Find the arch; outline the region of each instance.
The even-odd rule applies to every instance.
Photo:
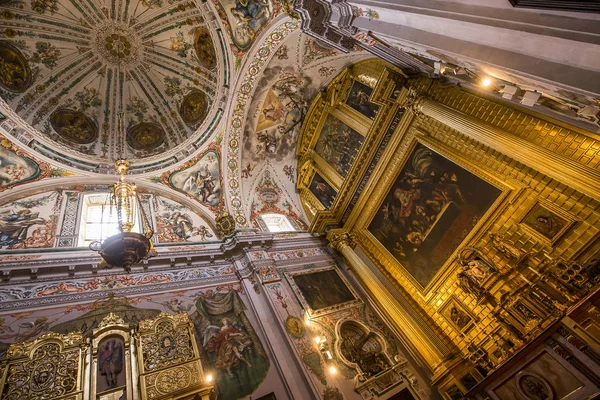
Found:
[[[392,358],[388,353],[388,344],[381,334],[371,329],[361,322],[348,318],[341,319],[336,323],[335,330],[336,337],[335,350],[341,361],[346,365],[358,371],[359,373],[368,377],[375,375],[389,368],[393,365]],[[351,341],[350,346],[346,346],[346,341]],[[375,348],[379,345],[379,349]],[[353,342],[357,340],[360,342]]]
[[[95,176],[90,183],[90,177],[82,176],[48,179],[31,184],[13,188],[9,193],[3,193],[2,199],[0,206],[27,197],[49,191],[60,189],[69,189],[78,186],[89,186],[90,184],[101,185],[112,185],[118,180],[116,175],[103,176]],[[183,205],[195,212],[207,223],[213,232],[217,233],[214,215],[202,205],[183,194],[169,188],[164,185],[133,177],[132,179],[128,179],[131,183],[135,183],[138,188],[159,196],[163,196]]]
[[[233,100],[227,120],[232,122],[225,128],[224,140],[226,144],[223,156],[227,169],[223,169],[224,180],[229,183],[224,191],[226,203],[230,212],[234,217],[238,225],[242,227],[249,227],[249,222],[245,215],[241,190],[241,158],[240,143],[242,138],[244,121],[253,91],[254,86],[257,82],[257,78],[274,54],[273,50],[290,34],[300,28],[300,21],[284,18],[280,24],[274,24],[270,30],[264,33],[265,40],[254,48],[258,56],[244,66],[244,70],[240,74],[234,91],[236,95]]]

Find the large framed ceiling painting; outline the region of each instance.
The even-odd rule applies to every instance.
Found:
[[[502,190],[421,143],[416,143],[408,158],[368,226],[368,230],[418,283],[423,289],[429,284],[440,269],[501,195]]]
[[[338,173],[345,178],[353,164],[355,158],[359,151],[364,139],[362,135],[341,121],[330,114],[328,114],[321,129],[320,134],[314,149],[317,154],[321,157]]]

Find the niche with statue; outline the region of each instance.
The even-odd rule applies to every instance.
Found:
[[[393,358],[389,355],[387,343],[381,335],[359,322],[354,320],[340,321],[336,324],[336,350],[342,362],[357,372],[354,383],[354,388],[364,399],[385,398],[392,395],[402,393],[405,399],[415,398],[412,393],[419,393],[415,376],[408,370],[408,361],[400,357]]]

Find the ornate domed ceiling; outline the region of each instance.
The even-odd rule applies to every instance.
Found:
[[[0,93],[11,109],[36,130],[33,134],[36,149],[47,155],[51,153],[66,164],[74,157],[81,166],[82,160],[108,164],[122,155],[132,160],[146,159],[146,163],[153,162],[189,139],[197,143],[207,134],[205,127],[209,125],[216,112],[216,101],[219,97],[222,56],[215,51],[215,41],[218,37],[205,21],[205,13],[192,1],[154,0],[0,0],[1,35],[0,42]],[[121,112],[125,135],[119,135],[118,123]]]

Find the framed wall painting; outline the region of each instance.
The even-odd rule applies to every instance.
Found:
[[[317,316],[329,313],[344,308],[356,305],[360,303],[357,295],[340,275],[335,267],[328,267],[324,269],[305,271],[291,274],[286,272],[286,277],[303,308],[309,311],[312,316]]]
[[[501,197],[503,191],[500,183],[476,174],[434,150],[432,146],[416,141],[403,166],[387,191],[386,195],[367,227],[368,232],[381,244],[422,289],[427,287],[463,241],[467,238],[493,206]]]
[[[374,89],[358,81],[354,81],[346,99],[346,104],[361,114],[370,119],[374,119],[379,111],[380,106],[370,101],[370,99]]]
[[[467,309],[464,305],[453,296],[450,296],[446,302],[440,307],[439,312],[452,328],[461,333],[466,333],[474,327],[476,319]]]
[[[330,165],[341,177],[345,178],[353,164],[355,159],[359,152],[365,137],[337,118],[330,114],[328,114],[322,126],[314,151]]]
[[[541,241],[553,246],[574,226],[577,221],[569,214],[547,202],[537,201],[525,214],[520,221],[520,226],[526,231]]]
[[[309,187],[310,192],[315,196],[324,207],[326,209],[330,209],[336,198],[338,193],[329,182],[326,181],[319,173],[315,171]]]

